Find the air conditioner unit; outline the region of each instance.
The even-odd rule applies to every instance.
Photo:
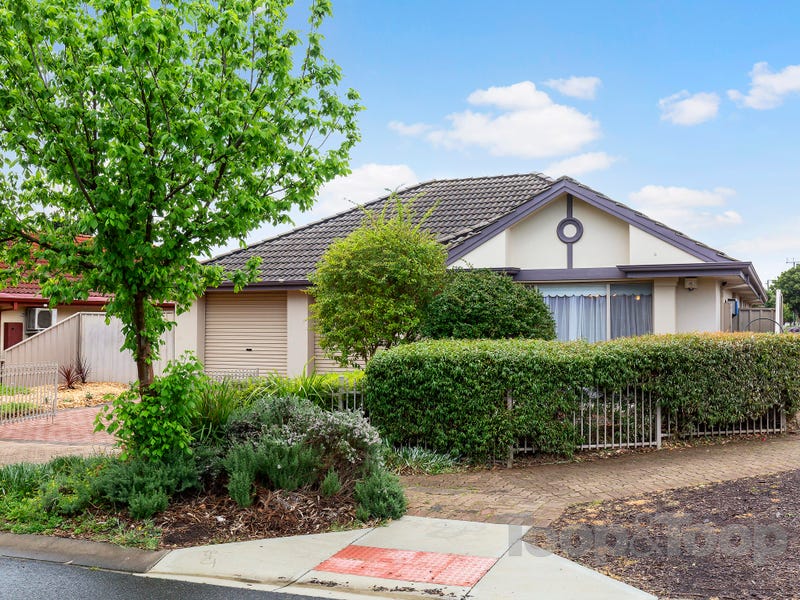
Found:
[[[50,327],[55,324],[57,316],[57,311],[47,308],[30,307],[26,309],[26,332],[31,333],[41,331]]]

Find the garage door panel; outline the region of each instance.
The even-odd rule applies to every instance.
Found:
[[[258,369],[261,375],[276,372],[280,374],[286,374],[287,337],[286,292],[246,292],[238,293],[209,293],[206,299],[206,335],[205,364],[208,369]]]

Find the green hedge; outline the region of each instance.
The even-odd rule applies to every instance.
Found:
[[[429,341],[397,347],[375,356],[367,367],[365,381],[365,405],[371,419],[388,441],[399,445],[423,443],[440,452],[454,452],[472,459],[505,456],[509,444],[526,435],[540,451],[571,454],[579,440],[571,421],[584,388],[619,389],[632,383],[650,392],[683,432],[701,423],[711,425],[735,422],[747,417],[754,417],[778,403],[791,413],[799,408],[800,388],[797,377],[800,364],[800,337],[789,335],[751,334],[697,334],[626,338],[597,344],[523,340]],[[514,399],[514,411],[506,410],[507,391]]]

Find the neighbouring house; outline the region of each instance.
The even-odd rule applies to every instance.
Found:
[[[61,305],[51,309],[47,299],[42,296],[39,286],[34,283],[22,283],[14,287],[0,289],[0,351],[5,350],[79,312],[93,312],[102,311],[107,301],[107,297],[97,294],[90,294],[86,300],[75,302],[69,305]]]
[[[122,323],[114,317],[107,323],[104,309],[109,297],[91,292],[87,299],[50,308],[47,298],[42,296],[39,286],[34,283],[23,283],[16,286],[0,290],[0,366],[39,363],[56,363],[60,366],[72,364],[80,357],[89,367],[91,380],[96,381],[130,383],[136,379],[136,365],[130,352],[120,350],[123,343]],[[175,358],[173,331],[164,334],[159,360],[154,364],[156,374],[161,375],[168,361]],[[166,317],[174,321],[174,306],[164,305]]]
[[[730,330],[732,317],[741,309],[759,306],[766,300],[765,290],[751,263],[734,259],[593,190],[566,176],[555,180],[538,174],[429,181],[398,192],[402,199],[417,197],[415,207],[419,215],[436,206],[425,224],[448,249],[448,266],[501,269],[521,284],[538,287],[553,312],[559,339],[595,341],[640,334]],[[242,268],[250,257],[261,256],[260,279],[236,295],[230,282],[210,290],[177,320],[176,351],[195,350],[208,369],[258,369],[263,374],[270,372],[294,375],[313,369],[320,373],[337,369],[336,363],[323,355],[309,319],[308,275],[331,242],[352,232],[362,221],[362,212],[356,208],[215,258],[209,262],[230,269]],[[369,209],[382,209],[388,196],[365,205]]]

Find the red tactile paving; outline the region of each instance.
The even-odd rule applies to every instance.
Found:
[[[454,586],[474,586],[496,562],[495,558],[428,552],[400,550],[354,545],[350,545],[317,566],[315,570],[396,580]]]
[[[68,409],[57,411],[54,418],[39,418],[13,423],[0,424],[0,441],[12,441],[39,442],[61,444],[84,444],[111,445],[115,442],[113,437],[104,432],[94,432],[94,419],[102,407],[95,407]]]

